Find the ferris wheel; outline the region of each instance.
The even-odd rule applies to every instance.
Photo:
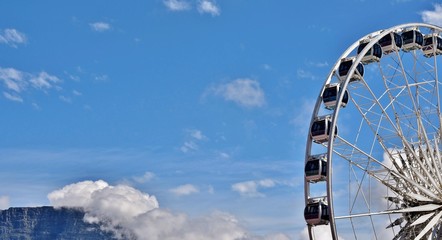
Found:
[[[318,232],[326,229],[333,239],[442,239],[442,148],[441,85],[438,75],[442,51],[442,27],[421,23],[409,23],[371,33],[358,40],[345,51],[332,68],[321,89],[313,112],[306,146],[305,167],[305,203],[304,216],[307,224],[310,239],[319,239]]]

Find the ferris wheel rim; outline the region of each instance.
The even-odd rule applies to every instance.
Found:
[[[387,29],[374,32],[366,35],[356,41],[347,48],[334,64],[323,85],[318,96],[310,123],[311,127],[319,113],[320,108],[322,104],[321,94],[322,94],[325,88],[331,81],[340,64],[341,59],[348,57],[356,48],[363,39],[371,39],[365,47],[356,57],[351,68],[349,70],[350,73],[354,73],[359,63],[361,63],[363,56],[383,37],[394,32],[413,27],[430,29],[438,33],[442,33],[442,28],[435,25],[423,23],[408,23],[391,27]],[[332,237],[337,240],[337,235],[335,219],[333,205],[334,196],[333,198],[332,173],[332,166],[334,139],[336,135],[335,131],[331,130],[329,138],[330,142],[327,146],[327,164],[330,166],[326,181],[327,187],[327,201],[329,208],[330,221]],[[331,115],[331,124],[330,129],[335,129],[341,106],[343,96],[341,96],[347,88],[351,78],[351,74],[348,74],[345,79],[340,83],[342,88],[341,93],[337,99],[336,107]],[[312,138],[309,133],[307,140],[307,147],[305,161],[306,162],[311,154]],[[309,193],[307,180],[305,182],[305,198],[306,206],[309,199]],[[309,227],[309,235],[310,233],[310,225]]]

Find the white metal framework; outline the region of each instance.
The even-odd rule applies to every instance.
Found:
[[[441,84],[438,77],[440,47],[438,38],[442,33],[442,27],[421,23],[410,23],[371,33],[358,40],[345,51],[332,68],[319,94],[312,116],[306,147],[305,161],[307,174],[305,178],[305,215],[310,238],[314,240],[320,225],[330,225],[326,228],[334,239],[436,239],[442,239],[442,131],[440,90]],[[323,98],[324,91],[331,86],[339,86],[335,98],[329,96]],[[341,63],[347,59],[352,59],[352,64],[340,69]],[[427,47],[424,42],[425,38],[432,37],[433,41],[427,40]],[[322,161],[311,162],[321,156]],[[381,45],[382,54],[378,52]]]

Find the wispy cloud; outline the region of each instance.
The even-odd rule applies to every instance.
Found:
[[[265,196],[265,195],[257,190],[260,188],[269,188],[273,187],[277,184],[274,180],[270,179],[262,179],[264,180],[254,181],[248,181],[236,183],[232,185],[232,190],[239,193],[241,196],[250,197],[261,197]]]
[[[207,0],[200,0],[198,4],[198,11],[203,14],[206,13],[213,15],[211,16],[216,16],[220,15],[220,10],[215,1]]]
[[[442,26],[442,4],[434,4],[434,10],[430,11],[431,10],[421,12],[422,20],[427,23],[436,25],[441,26]]]
[[[133,180],[139,183],[145,183],[151,181],[155,176],[155,174],[151,172],[145,172],[144,175],[140,176],[133,177]]]
[[[265,95],[264,91],[262,90],[258,81],[251,79],[237,79],[228,83],[219,85],[214,87],[209,90],[209,92],[213,92],[213,94],[217,96],[221,96],[227,101],[231,101],[241,106],[250,108],[257,107],[261,107],[266,104]]]
[[[18,70],[11,68],[1,68],[0,66],[0,81],[3,81],[7,89],[12,90],[16,92],[21,92],[25,88],[27,84],[25,78],[25,74]]]
[[[4,82],[3,83],[7,91],[4,91],[3,94],[6,98],[10,100],[19,102],[23,102],[23,98],[19,95],[21,92],[33,89],[41,91],[45,91],[52,88],[59,90],[61,89],[60,84],[62,80],[55,76],[51,75],[44,71],[37,74],[28,73],[12,68],[0,68],[0,82]]]
[[[318,78],[314,75],[314,74],[309,71],[302,69],[298,69],[297,72],[297,77],[301,79],[305,79],[314,80]]]
[[[43,71],[44,72],[40,72],[38,75],[34,76],[31,75],[30,79],[29,81],[34,88],[43,89],[49,89],[55,86],[56,86],[56,84],[61,82],[61,80],[57,77],[49,74]]]
[[[164,4],[169,10],[174,11],[181,11],[190,10],[191,8],[191,7],[190,3],[184,0],[164,0],[163,2]]]
[[[95,23],[91,23],[88,25],[92,28],[91,29],[97,32],[103,32],[107,31],[111,29],[111,25],[109,23],[103,22],[93,22]]]
[[[17,95],[6,92],[3,92],[4,97],[8,99],[9,100],[17,102],[23,102],[23,98]]]
[[[191,184],[185,184],[172,189],[170,189],[170,193],[171,192],[177,196],[181,196],[188,195],[196,193],[200,192],[199,191],[199,189],[193,185]]]
[[[15,29],[6,29],[2,31],[0,31],[0,43],[6,44],[13,47],[17,47],[17,44],[24,44],[27,42],[27,38],[26,35],[20,32]]]
[[[186,130],[186,140],[180,148],[181,151],[185,153],[189,152],[190,151],[195,151],[199,149],[199,145],[198,142],[204,141],[209,139],[199,130],[197,129],[190,129]]]

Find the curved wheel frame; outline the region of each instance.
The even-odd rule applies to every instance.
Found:
[[[357,146],[362,143],[354,143],[334,131],[330,131],[328,141],[316,144],[309,132],[307,139],[305,162],[313,155],[322,153],[317,150],[319,144],[326,150],[327,162],[327,175],[324,182],[320,183],[308,181],[305,177],[304,186],[306,207],[314,198],[322,198],[327,200],[330,230],[333,239],[338,239],[337,222],[341,219],[349,219],[353,225],[353,220],[360,217],[367,217],[374,229],[373,216],[380,215],[388,216],[390,225],[384,226],[392,229],[392,238],[397,239],[405,239],[411,237],[418,239],[431,236],[441,236],[439,232],[442,211],[438,208],[442,207],[442,179],[441,175],[442,167],[440,155],[441,121],[437,59],[437,55],[427,60],[434,62],[429,68],[434,76],[432,83],[426,82],[410,82],[407,76],[413,73],[417,79],[419,74],[413,69],[404,69],[405,64],[401,62],[403,54],[416,55],[422,56],[421,50],[411,50],[406,52],[402,50],[394,51],[390,54],[397,56],[398,72],[403,75],[402,81],[406,82],[403,86],[395,85],[382,74],[383,68],[391,68],[391,66],[382,66],[382,58],[380,63],[370,63],[376,65],[384,81],[380,81],[376,84],[384,85],[383,97],[375,94],[368,85],[364,78],[358,82],[365,91],[369,97],[357,95],[357,88],[352,88],[352,78],[355,73],[357,66],[374,45],[383,37],[394,32],[400,32],[410,28],[414,28],[438,34],[442,32],[442,28],[433,25],[421,23],[408,23],[368,34],[351,45],[341,56],[334,65],[326,79],[317,99],[311,120],[310,127],[324,111],[330,116],[331,124],[330,129],[336,129],[345,91],[349,92],[352,99],[348,104],[353,106],[359,113],[360,127],[364,126],[372,132],[373,136],[377,138],[367,144],[378,145],[391,161],[388,165],[378,157],[373,157],[371,151],[365,151]],[[335,209],[334,200],[339,199],[334,197],[333,184],[334,157],[345,159],[350,167],[358,169],[362,174],[361,181],[368,179],[373,179],[377,181],[369,185],[380,184],[392,195],[386,196],[388,207],[382,211],[372,211],[365,196],[361,193],[364,186],[358,182],[359,188],[353,198],[364,198],[369,210],[365,212],[351,212],[346,216],[335,216]],[[341,60],[350,56],[355,56],[355,60],[344,81],[338,80],[340,88],[337,98],[336,108],[329,110],[323,110],[322,94],[327,85],[338,79],[337,73]],[[432,91],[426,84],[433,84],[434,88],[432,94],[436,95],[424,105],[432,107],[435,112],[428,112],[420,107],[420,98],[412,93],[417,88]],[[404,93],[409,93],[410,106],[395,106],[397,98],[402,98]],[[325,185],[326,196],[314,196],[313,187],[320,184]],[[370,41],[359,54],[354,54],[361,41]],[[315,239],[314,232],[315,225],[308,225],[310,239]],[[405,115],[411,113],[415,114],[409,124],[404,122]],[[411,128],[417,128],[418,132],[406,133],[406,124]],[[377,115],[376,123],[371,123],[370,114]],[[378,108],[377,112],[370,113],[370,108]],[[387,140],[389,131],[394,141]],[[372,105],[363,103],[366,97]],[[411,138],[415,137],[419,139],[416,144]],[[399,216],[395,225],[393,217]],[[427,131],[434,126],[437,130]],[[345,145],[346,150],[338,150]],[[345,151],[352,151],[347,156]],[[426,119],[425,114],[432,115]],[[378,239],[376,231],[373,236]],[[354,232],[355,239],[358,233]],[[358,158],[366,160],[351,159]],[[383,125],[388,125],[389,129]]]

